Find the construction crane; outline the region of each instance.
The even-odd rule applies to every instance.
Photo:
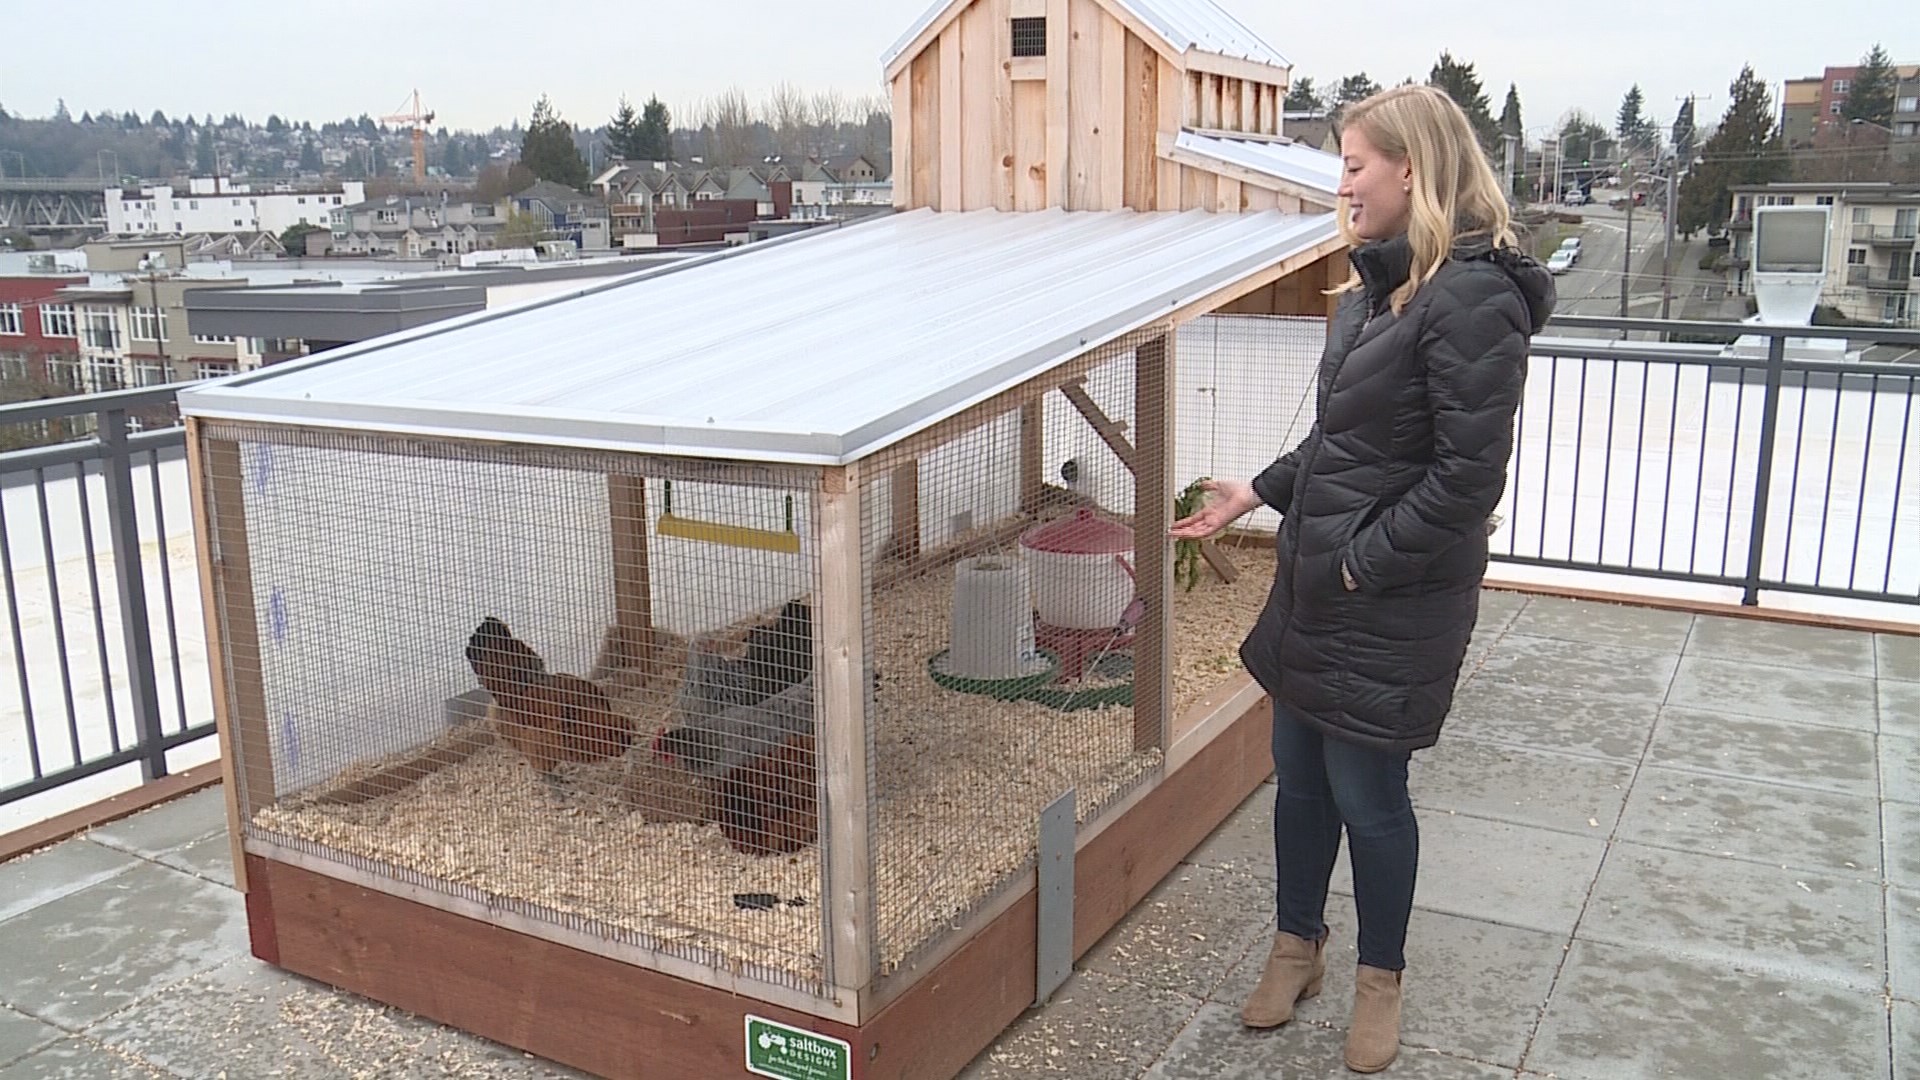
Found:
[[[427,125],[433,122],[435,115],[432,111],[423,111],[417,87],[410,96],[411,111],[379,117],[380,122],[384,124],[408,123],[412,127],[412,151],[414,180],[416,184],[424,184],[426,177],[425,140]],[[406,107],[408,101],[403,101],[402,108]]]

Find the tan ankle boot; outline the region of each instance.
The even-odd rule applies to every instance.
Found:
[[[1402,973],[1361,965],[1357,969],[1354,1009],[1345,1051],[1345,1061],[1348,1069],[1362,1073],[1373,1073],[1384,1069],[1395,1059],[1398,1049],[1402,994]]]
[[[1244,1025],[1250,1028],[1263,1029],[1281,1026],[1293,1018],[1295,1002],[1313,997],[1321,991],[1325,968],[1324,950],[1328,935],[1324,930],[1316,941],[1283,932],[1276,932],[1262,977],[1243,1007],[1241,1018]]]

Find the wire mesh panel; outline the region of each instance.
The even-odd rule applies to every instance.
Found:
[[[207,425],[201,446],[219,588],[223,655],[247,835],[533,921],[818,993],[827,978],[813,706],[816,471],[621,455]]]
[[[1316,373],[1327,336],[1324,318],[1238,314],[1203,316],[1180,327],[1177,338],[1178,388],[1178,475],[1184,479],[1202,476],[1248,480],[1305,438],[1315,421],[1317,405]],[[1263,507],[1242,519],[1239,529],[1269,534],[1278,526],[1279,512]]]
[[[1133,532],[1134,479],[1102,430],[1124,447],[1134,416],[1134,351],[1116,348],[1053,380],[1016,391],[987,412],[944,427],[882,468],[863,470],[862,529],[869,663],[874,676],[868,752],[876,966],[885,973],[910,959],[987,902],[1034,859],[1038,813],[1071,788],[1084,821],[1145,774],[1159,757],[1160,741],[1138,743],[1133,706],[1132,651],[1151,582],[1139,583]]]

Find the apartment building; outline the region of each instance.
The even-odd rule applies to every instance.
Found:
[[[1736,292],[1749,294],[1753,210],[1767,206],[1826,206],[1830,208],[1828,279],[1820,303],[1837,308],[1850,319],[1902,327],[1920,327],[1920,279],[1915,276],[1914,257],[1917,237],[1920,233],[1920,186],[1879,182],[1844,184],[1785,183],[1731,187],[1730,233]]]
[[[184,192],[170,185],[145,186],[135,191],[110,187],[104,192],[108,234],[116,236],[130,236],[253,233],[280,233],[297,223],[329,228],[333,211],[365,200],[364,185],[361,181],[331,182],[308,186],[279,185],[259,189],[221,177],[198,177],[190,179]]]

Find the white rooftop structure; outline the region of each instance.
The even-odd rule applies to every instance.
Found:
[[[1333,215],[1102,212],[940,213],[922,210],[692,259],[525,306],[459,318],[181,391],[181,410],[190,416],[825,465],[851,462],[1051,368],[1337,238]]]
[[[1324,200],[1331,207],[1340,185],[1342,160],[1339,156],[1293,140],[1266,136],[1247,137],[1182,130],[1165,153],[1172,160],[1228,172],[1250,174],[1244,178],[1259,182],[1264,178],[1277,180],[1296,189],[1296,194]]]
[[[1102,0],[1108,6],[1160,37],[1173,51],[1206,53],[1288,69],[1291,63],[1246,26],[1212,0]],[[956,7],[964,5],[964,0],[936,0],[881,57],[882,66],[889,69],[913,42]]]

